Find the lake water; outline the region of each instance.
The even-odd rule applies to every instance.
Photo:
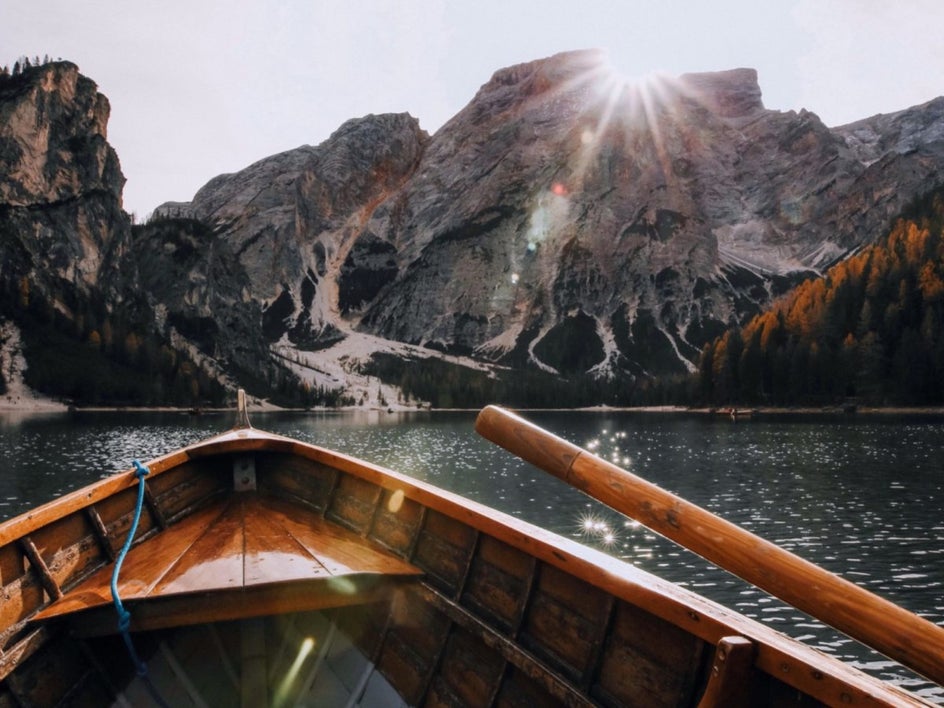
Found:
[[[792,416],[738,422],[698,415],[626,412],[584,413],[532,412],[525,417],[619,465],[933,621],[944,625],[944,420],[870,417],[804,419]],[[944,703],[944,692],[913,677],[899,667],[597,503],[478,437],[473,431],[474,413],[435,412],[395,414],[367,413],[253,414],[254,426],[328,447],[401,471],[600,548],[771,625],[877,675],[904,684],[932,701]],[[173,413],[83,413],[39,415],[0,413],[0,521],[101,477],[229,428],[231,415],[190,416]]]

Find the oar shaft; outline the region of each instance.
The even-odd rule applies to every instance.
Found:
[[[782,600],[934,681],[944,686],[944,629],[751,533],[500,408],[490,405],[479,414],[475,428],[482,436],[624,514]]]

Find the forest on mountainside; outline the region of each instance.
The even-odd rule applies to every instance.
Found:
[[[220,405],[226,397],[223,387],[186,356],[173,349],[155,333],[139,328],[131,306],[128,312],[106,313],[103,307],[84,301],[73,303],[79,316],[67,319],[46,300],[31,294],[28,281],[24,279],[16,296],[7,293],[0,311],[0,317],[16,321],[22,336],[23,353],[29,363],[24,373],[25,383],[33,389],[60,400],[85,405],[168,405],[192,406],[210,403]]]
[[[376,377],[386,383],[396,386],[401,392],[399,403],[422,401],[434,408],[476,408],[493,403],[522,408],[578,407],[600,405],[627,406],[639,403],[632,398],[634,390],[630,382],[599,379],[586,375],[559,376],[535,369],[527,370],[499,369],[493,372],[468,367],[433,358],[408,360],[382,353],[375,353],[369,363],[361,367],[361,373]]]
[[[434,360],[402,362],[378,354],[364,371],[400,388],[407,398],[430,402],[433,407],[473,407],[496,402],[523,407],[610,405],[715,405],[824,406],[848,404],[879,405],[944,405],[944,191],[943,187],[914,202],[895,223],[886,238],[833,266],[823,277],[807,280],[742,326],[734,327],[704,347],[693,375],[602,380],[575,373],[565,377],[532,370],[497,376]]]
[[[894,225],[886,239],[833,266],[823,277],[809,280],[742,327],[732,328],[702,350],[693,389],[697,400],[710,404],[819,405],[852,401],[865,404],[944,405],[944,189],[938,189],[913,204]]]

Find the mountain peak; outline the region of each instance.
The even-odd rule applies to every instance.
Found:
[[[700,101],[717,114],[730,118],[746,116],[765,109],[756,70],[751,68],[737,68],[731,70],[715,72],[687,73],[679,77],[679,82]]]
[[[571,77],[596,68],[606,63],[606,53],[598,48],[563,52],[544,58],[522,63],[497,70],[492,76],[489,82],[483,86],[483,90],[500,86],[518,84],[527,79],[540,75],[548,82],[558,83]]]
[[[27,68],[18,74],[0,79],[0,172],[4,177],[0,182],[0,203],[15,206],[54,204],[81,197],[86,193],[104,191],[119,199],[124,182],[117,157],[106,141],[110,104],[92,80],[80,74],[78,66],[72,62],[58,61]]]

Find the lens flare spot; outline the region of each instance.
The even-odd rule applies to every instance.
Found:
[[[339,595],[355,595],[357,592],[357,587],[351,579],[341,576],[330,577],[326,582],[327,587],[328,585],[329,592],[333,592]]]
[[[307,658],[307,657],[315,647],[315,642],[314,638],[310,637],[306,637],[303,641],[301,645],[299,655],[303,658]]]
[[[314,638],[310,637],[306,637],[302,642],[294,660],[290,667],[284,676],[276,692],[274,704],[278,706],[287,704],[292,693],[298,690],[294,686],[298,678],[300,672],[306,660],[312,652],[316,643]]]
[[[390,497],[386,506],[391,513],[397,513],[402,506],[404,499],[404,492],[398,488]]]
[[[556,182],[551,186],[551,191],[554,195],[562,197],[568,195],[569,191],[564,183]]]

